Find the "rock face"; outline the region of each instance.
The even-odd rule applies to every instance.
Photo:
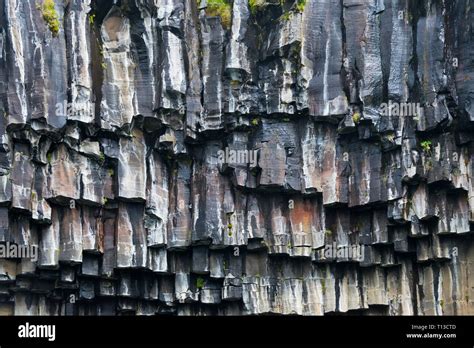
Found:
[[[0,247],[12,246],[38,252],[35,258],[0,257],[0,315],[79,315],[157,314],[200,315],[282,314],[321,315],[331,312],[394,315],[474,314],[474,7],[471,0],[285,0],[233,1],[157,0],[0,0]]]

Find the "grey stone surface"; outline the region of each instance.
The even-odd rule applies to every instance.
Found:
[[[474,73],[474,8],[471,0],[446,1],[348,0],[266,1],[229,0],[218,14],[204,1],[187,0],[87,0],[53,1],[59,27],[56,33],[42,15],[43,0],[0,0],[0,242],[38,250],[37,258],[0,258],[0,315],[144,315],[163,314],[186,315],[320,315],[338,313],[369,315],[474,315]],[[71,293],[77,299],[73,304],[67,300]]]

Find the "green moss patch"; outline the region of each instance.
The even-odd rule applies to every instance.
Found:
[[[58,36],[60,24],[58,15],[55,8],[55,4],[54,0],[44,0],[43,5],[38,7],[40,10],[42,14],[42,16],[44,20],[48,26],[49,29],[52,33],[54,37]]]
[[[221,18],[221,22],[223,27],[227,29],[230,27],[231,21],[232,12],[231,5],[230,1],[226,0],[208,0],[207,3],[206,14],[209,16],[216,16]]]
[[[265,0],[249,0],[248,5],[249,3],[249,7],[252,13],[253,14],[255,15],[258,11],[262,10],[265,6]]]

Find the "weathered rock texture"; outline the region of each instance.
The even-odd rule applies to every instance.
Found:
[[[0,259],[0,314],[66,315],[71,314],[210,314],[231,315],[268,313],[318,315],[334,312],[395,315],[474,314],[474,3],[470,0],[355,0],[259,1],[235,0],[228,4],[230,23],[208,9],[216,0],[132,0],[126,1],[54,0],[59,30],[54,34],[42,14],[43,0],[0,0],[0,242],[39,248],[39,259]],[[224,149],[258,151],[256,162],[220,163],[218,154]],[[334,246],[362,245],[363,257],[327,257],[319,251]],[[383,114],[383,103],[419,103],[420,109],[410,115]]]

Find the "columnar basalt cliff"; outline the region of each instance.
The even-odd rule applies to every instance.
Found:
[[[337,313],[404,315],[474,314],[474,11],[473,0],[50,0],[0,0],[0,240],[3,250],[10,248],[38,251],[37,257],[0,257],[0,315],[79,315],[158,314],[197,315],[285,314],[318,315]]]

